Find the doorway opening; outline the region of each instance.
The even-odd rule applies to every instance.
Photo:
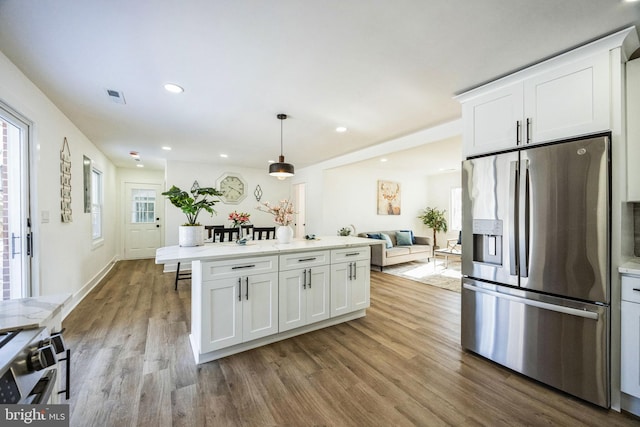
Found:
[[[29,187],[29,158],[30,122],[4,104],[0,103],[0,136],[2,145],[0,151],[0,222],[1,242],[0,247],[2,263],[2,300],[32,297],[31,271],[32,237],[30,220]]]

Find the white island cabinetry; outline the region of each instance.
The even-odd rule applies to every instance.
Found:
[[[202,276],[201,295],[199,295],[200,315],[202,319],[199,339],[201,352],[208,352],[278,333],[277,314],[278,292],[277,256],[270,257],[257,257],[237,260],[202,262],[200,270],[195,267],[198,263],[194,263],[194,271],[201,270]]]
[[[366,309],[370,304],[370,250],[367,246],[366,248],[350,248],[333,250],[331,254],[331,317],[338,316],[355,310]]]
[[[244,246],[233,243],[215,243],[191,248],[175,246],[157,249],[156,264],[169,264],[180,262],[192,262],[191,301],[191,331],[190,338],[196,362],[203,363],[319,329],[363,317],[369,304],[370,270],[370,245],[381,243],[374,240],[355,237],[330,236],[311,241],[295,240],[289,244],[279,244],[275,241],[256,241]]]
[[[279,331],[283,332],[303,326],[329,318],[330,274],[329,266],[330,262],[330,251],[321,251],[319,252],[307,252],[299,254],[280,255],[279,294]]]

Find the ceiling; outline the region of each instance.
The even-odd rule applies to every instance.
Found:
[[[466,1],[442,0],[328,0],[315,2],[295,0],[183,0],[109,0],[0,0],[0,50],[59,107],[61,111],[119,167],[134,167],[129,151],[138,151],[146,168],[163,169],[165,160],[218,162],[266,169],[268,159],[276,160],[280,150],[280,123],[275,114],[285,113],[291,116],[282,123],[285,160],[299,168],[419,131],[460,117],[460,106],[451,96],[622,28],[640,24],[640,3],[627,3],[620,0],[542,0],[531,1],[487,0]],[[123,92],[126,104],[114,103],[106,94],[107,88]],[[184,87],[183,94],[171,94],[162,88],[168,81]],[[347,132],[336,133],[336,126],[347,126]]]

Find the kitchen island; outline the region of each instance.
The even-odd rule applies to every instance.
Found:
[[[322,328],[363,317],[369,304],[370,284],[370,245],[382,242],[367,238],[330,236],[311,240],[294,239],[290,244],[278,244],[276,240],[251,241],[244,246],[233,243],[212,243],[197,247],[183,247],[175,246],[159,248],[156,253],[156,264],[192,262],[191,325],[190,339],[196,363],[203,363]]]

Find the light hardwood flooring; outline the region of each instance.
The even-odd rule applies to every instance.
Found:
[[[71,405],[71,426],[349,426],[481,426],[553,425],[558,426],[621,426],[640,425],[637,418],[596,407],[525,378],[468,352],[460,349],[460,294],[382,273],[371,272],[371,305],[366,317],[205,364],[195,365],[188,339],[190,310],[189,280],[180,282],[178,293],[173,290],[173,274],[166,274],[151,260],[119,262],[100,285],[64,320],[65,338],[73,353]]]

